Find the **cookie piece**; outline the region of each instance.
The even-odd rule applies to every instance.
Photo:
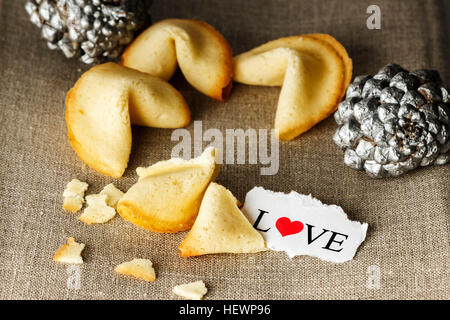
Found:
[[[88,188],[88,184],[77,179],[73,179],[67,184],[65,189],[63,195],[64,200],[63,205],[64,210],[74,213],[81,209],[84,202],[84,193]]]
[[[111,183],[104,187],[100,194],[102,194],[106,195],[106,204],[111,207],[115,209],[117,208],[117,204],[118,202],[124,194],[124,192],[123,192],[117,188]]]
[[[76,242],[73,237],[69,237],[67,243],[60,247],[54,255],[53,260],[60,263],[71,264],[83,264],[83,259],[80,253],[85,249],[85,244]]]
[[[96,194],[94,195],[87,195],[86,199],[88,206],[84,210],[82,214],[77,219],[89,225],[92,224],[96,224],[105,223],[112,219],[116,214],[116,210],[112,207],[108,206],[106,202],[107,195],[103,194]]]
[[[199,281],[178,285],[173,288],[173,293],[177,295],[186,299],[195,300],[201,300],[203,297],[207,292],[208,291],[203,281],[199,279]]]
[[[150,260],[146,259],[136,259],[136,258],[131,261],[122,263],[115,268],[114,270],[118,273],[130,276],[150,282],[155,281],[156,277],[155,271]]]

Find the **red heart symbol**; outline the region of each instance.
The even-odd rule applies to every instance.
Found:
[[[279,218],[276,222],[276,227],[279,231],[281,233],[282,237],[299,233],[303,230],[304,226],[302,222],[298,221],[291,221],[289,218],[285,217],[281,217],[283,218]]]

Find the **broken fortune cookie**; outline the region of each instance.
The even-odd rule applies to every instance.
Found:
[[[144,259],[136,258],[131,261],[124,262],[117,266],[114,270],[118,273],[134,277],[138,279],[142,279],[148,282],[152,282],[156,280],[156,274],[152,262],[148,259]]]
[[[161,161],[147,168],[137,168],[138,182],[129,189],[120,200],[117,206],[117,210],[123,219],[127,220],[139,226],[155,232],[172,233],[191,229],[197,215],[203,195],[210,182],[216,178],[219,169],[215,157],[216,150],[208,147],[201,156],[188,161],[176,158],[165,161]]]
[[[228,253],[253,253],[266,250],[264,239],[252,226],[248,220],[238,208],[238,201],[229,190],[219,184],[212,182],[206,191],[201,204],[198,216],[192,228],[186,237],[179,246],[179,252],[182,257],[187,257],[207,254]]]
[[[85,182],[83,182],[77,179],[72,179],[66,186],[65,191],[64,189],[63,196],[64,200],[63,205],[64,210],[69,211],[73,213],[78,212],[82,207],[85,201],[84,196],[85,191],[87,190],[89,185]]]
[[[193,300],[201,300],[203,297],[208,291],[205,284],[202,280],[199,280],[199,281],[178,285],[173,288],[172,292],[177,295],[183,298]]]
[[[77,219],[89,225],[92,224],[98,224],[105,223],[111,220],[116,214],[116,210],[112,207],[107,205],[107,194],[93,194],[86,197],[87,206],[82,213]]]
[[[85,249],[85,244],[81,243],[77,243],[73,237],[69,237],[66,244],[62,245],[56,252],[54,255],[53,260],[60,263],[71,264],[83,264],[83,259],[80,253]]]

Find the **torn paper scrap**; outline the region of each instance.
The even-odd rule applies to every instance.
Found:
[[[266,190],[261,187],[255,187],[247,193],[244,205],[242,210],[252,224],[254,228],[261,233],[270,249],[278,251],[285,251],[291,258],[298,255],[308,255],[332,262],[341,263],[353,259],[360,244],[365,240],[368,224],[349,220],[346,214],[341,207],[334,205],[327,205],[309,195],[303,195],[293,191],[288,194]]]

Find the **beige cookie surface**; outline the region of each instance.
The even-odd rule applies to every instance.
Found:
[[[117,204],[118,202],[124,194],[124,192],[123,192],[116,187],[115,188],[114,184],[111,183],[104,187],[100,193],[106,195],[106,204],[111,207],[115,209],[117,208]]]
[[[171,78],[178,66],[189,83],[199,91],[217,100],[222,101],[227,98],[231,90],[232,80],[232,51],[230,46],[221,34],[208,24],[202,21],[182,19],[167,19],[154,24],[138,36],[127,48],[123,54],[121,63],[125,66],[139,70],[167,80]]]
[[[131,124],[161,128],[177,128],[185,126],[190,122],[190,111],[184,99],[179,92],[166,82],[156,77],[112,63],[106,63],[92,68],[86,72],[82,76],[68,93],[66,99],[66,121],[69,141],[81,160],[98,172],[117,178],[122,175],[127,166],[132,144]]]
[[[159,162],[147,168],[137,168],[139,178],[138,182],[129,189],[120,200],[117,206],[118,213],[125,219],[139,226],[155,232],[170,233],[187,230],[192,226],[197,215],[204,192],[210,182],[215,179],[219,168],[215,160],[215,148],[207,148],[202,155],[192,160],[173,159]]]
[[[238,207],[238,201],[229,190],[219,184],[212,182],[207,189],[203,198],[198,216],[192,228],[186,237],[179,246],[179,254],[183,257],[197,256],[206,254],[229,253],[253,253],[266,250],[265,242],[262,236],[253,227]]]
[[[335,111],[344,91],[346,73],[343,60],[333,46],[318,37],[302,36],[294,36],[271,41],[234,58],[234,80],[238,82],[251,85],[274,86],[282,86],[276,112],[274,128],[278,130],[279,139],[290,140],[308,130],[316,124],[330,115]]]
[[[333,47],[336,52],[338,53],[342,60],[344,65],[344,84],[343,89],[341,95],[341,100],[345,96],[346,90],[351,81],[353,72],[353,62],[344,46],[332,36],[328,34],[322,34],[316,33],[318,34],[307,34],[306,36],[314,38],[320,40],[324,41]]]

